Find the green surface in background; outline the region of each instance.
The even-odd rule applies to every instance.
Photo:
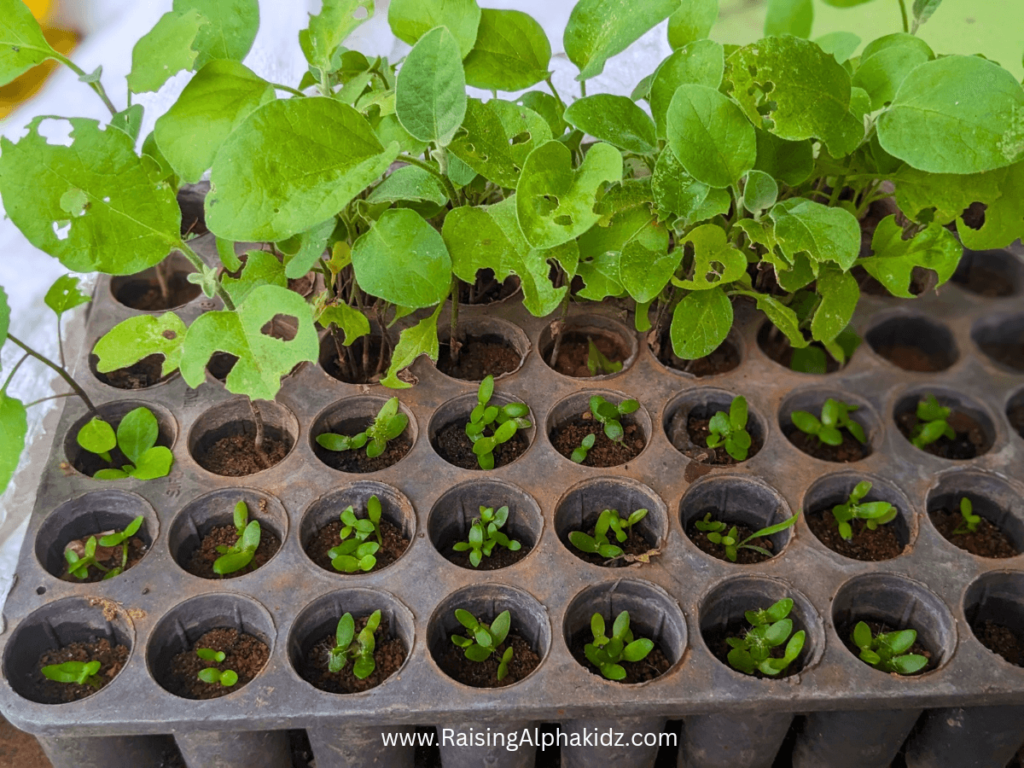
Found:
[[[939,54],[969,54],[982,53],[988,58],[996,61],[1020,79],[1024,74],[1022,55],[1024,51],[1024,0],[945,0],[928,22],[921,27],[918,34]],[[903,31],[898,0],[875,0],[853,8],[836,8],[815,0],[812,39],[834,31],[850,31],[862,37],[863,44],[888,33]],[[763,33],[766,3],[762,0],[720,0],[720,17],[710,37],[721,42],[744,44],[760,38]],[[914,0],[906,0],[909,13]]]

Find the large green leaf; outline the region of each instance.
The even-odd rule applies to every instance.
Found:
[[[23,0],[0,0],[0,86],[4,86],[26,71],[50,58],[55,58],[58,54],[45,39],[40,26]]]
[[[71,118],[71,146],[52,145],[38,132],[41,121],[57,118],[38,117],[29,124],[27,135],[16,143],[0,138],[0,189],[7,214],[32,244],[60,260],[67,269],[77,272],[99,271],[110,274],[134,274],[157,264],[180,240],[180,212],[173,189],[164,183],[154,183],[143,160],[135,154],[131,138],[121,130],[102,130],[98,121]]]
[[[510,275],[519,256],[519,252],[492,216],[487,207],[462,206],[452,210],[445,218],[442,235],[450,254],[453,272],[459,279],[471,283],[475,281],[479,270],[488,269],[493,270],[498,280],[503,280]]]
[[[273,400],[280,388],[281,379],[301,362],[318,360],[319,345],[311,308],[300,296],[285,288],[267,285],[255,289],[236,311],[212,311],[203,313],[194,321],[185,338],[180,367],[182,377],[189,386],[195,388],[205,380],[205,368],[212,355],[219,351],[236,356],[238,360],[225,380],[225,386],[231,393],[248,395],[251,399]],[[296,334],[290,342],[275,338],[261,330],[278,315],[296,318]]]
[[[693,248],[692,275],[688,280],[673,280],[675,285],[689,291],[708,291],[739,280],[746,274],[747,261],[745,256],[733,245],[728,241],[725,230],[714,224],[702,224],[677,240],[677,248],[683,249],[689,243]]]
[[[20,457],[25,444],[27,432],[27,417],[25,407],[21,401],[9,396],[5,391],[0,391],[0,494],[5,490],[19,464]]]
[[[682,218],[685,226],[691,226],[697,222],[728,213],[731,205],[731,197],[727,190],[713,188],[691,177],[669,148],[665,148],[660,154],[656,163],[652,179],[652,191],[662,219],[666,219],[671,214]]]
[[[487,179],[505,188],[516,188],[521,169],[529,153],[536,147],[551,139],[550,129],[545,120],[531,110],[505,101],[492,99],[486,103],[475,99],[470,99],[461,129],[449,146],[450,152]]]
[[[815,340],[826,343],[832,342],[850,323],[860,297],[860,291],[856,280],[849,274],[832,265],[821,267],[816,283],[817,292],[821,297],[821,301],[812,319],[811,328],[812,335]]]
[[[781,248],[792,264],[798,253],[806,253],[811,260],[819,263],[829,261],[838,265],[845,271],[850,269],[859,255],[860,243],[860,228],[857,219],[848,211],[842,208],[830,208],[822,204],[801,198],[790,198],[773,207],[770,216],[775,225],[775,235]]]
[[[576,101],[566,109],[564,117],[569,124],[595,138],[627,151],[642,155],[655,153],[657,142],[654,124],[649,116],[629,98],[607,94],[597,94]]]
[[[447,191],[438,177],[421,168],[414,166],[407,166],[398,169],[389,175],[371,194],[367,199],[368,203],[388,202],[386,203],[403,202],[430,203],[439,206],[445,205],[448,201]]]
[[[402,331],[392,356],[391,364],[386,377],[380,382],[384,386],[397,389],[409,388],[410,384],[398,378],[398,373],[407,368],[421,355],[425,354],[435,361],[439,358],[439,343],[437,327],[438,316],[441,306],[435,312],[415,325]]]
[[[465,58],[471,51],[477,38],[479,26],[481,22],[481,11],[476,0],[392,0],[389,8],[388,21],[395,36],[413,46],[429,32],[440,26],[446,26],[457,42],[461,58]]]
[[[171,11],[162,16],[151,31],[138,40],[132,52],[132,69],[127,77],[128,87],[134,93],[157,91],[168,79],[182,70],[191,71],[198,55],[194,45],[201,27],[210,24],[208,20],[194,8],[182,13]]]
[[[674,49],[679,49],[694,41],[708,37],[710,31],[718,17],[718,0],[688,0],[682,2],[678,10],[673,13],[669,20],[668,31],[668,38],[670,46]]]
[[[871,97],[871,108],[875,110],[880,109],[893,100],[901,84],[914,69],[933,58],[931,51],[927,45],[917,37],[901,34],[887,36],[886,44],[873,49],[869,56],[867,48],[852,79],[853,86],[864,89]]]
[[[812,28],[814,13],[812,0],[768,0],[764,30],[765,36],[792,35],[801,38],[809,38]]]
[[[399,152],[397,143],[385,149],[364,117],[351,107],[327,98],[314,97],[270,102],[251,114],[228,138],[218,151],[211,174],[212,189],[206,200],[207,225],[217,236],[234,241],[278,241],[305,231],[331,218],[388,168]]]
[[[332,59],[336,50],[355,29],[372,17],[375,9],[373,0],[324,0],[320,14],[310,16],[308,29],[300,31],[299,36],[300,46],[309,64],[323,71],[331,71],[332,67]]]
[[[734,184],[754,165],[756,158],[756,141],[754,128],[737,105],[717,90],[704,86],[687,84],[678,88],[671,102],[667,117],[667,138],[673,153],[690,175],[699,181],[713,187],[724,188]]]
[[[1024,89],[1011,74],[994,63],[976,56],[949,56],[924,63],[911,71],[902,82],[890,107],[878,120],[878,135],[881,145],[886,151],[917,169],[933,173],[969,174],[992,170],[1013,164],[1024,157]]]
[[[603,71],[606,61],[624,50],[648,31],[679,9],[681,0],[647,0],[641,4],[627,0],[579,0],[573,8],[563,38],[564,49],[570,59],[580,71],[578,80],[583,81],[598,75]]]
[[[464,61],[466,82],[469,86],[496,91],[520,91],[547,79],[551,55],[550,43],[541,25],[528,14],[513,10],[488,9],[482,9],[475,45]]]
[[[903,239],[903,231],[893,216],[888,216],[879,223],[872,239],[872,257],[860,259],[858,263],[893,295],[905,298],[915,298],[910,289],[914,267],[921,267],[935,271],[938,277],[938,285],[942,285],[950,279],[955,271],[962,255],[962,247],[948,230],[935,222],[908,240]]]
[[[372,295],[399,306],[416,309],[434,306],[445,299],[451,283],[452,262],[441,234],[415,212],[407,209],[392,209],[385,212],[369,231],[355,242],[352,252],[352,262],[358,286]]]
[[[428,142],[432,141],[444,146],[448,145],[463,122],[467,107],[464,72],[457,41],[447,29],[442,27],[430,31],[419,40],[407,57],[399,72],[397,82],[396,113],[401,124],[414,138]]]
[[[101,373],[107,373],[132,366],[148,356],[155,354],[164,355],[161,376],[167,376],[177,370],[180,364],[187,328],[182,320],[173,311],[159,315],[143,315],[132,317],[116,325],[97,342],[93,350],[98,359],[97,370]]]
[[[219,149],[228,136],[257,108],[276,97],[273,87],[239,62],[227,60],[216,60],[203,67],[187,85],[175,104],[155,124],[155,139],[161,152],[178,176],[185,182],[194,183],[210,168]]]
[[[210,22],[201,28],[193,46],[199,53],[194,65],[198,70],[214,59],[244,60],[251,48],[259,28],[259,0],[174,0],[173,10],[182,14],[194,8]]]
[[[652,81],[648,101],[656,124],[658,138],[665,138],[668,109],[678,87],[685,84],[694,84],[706,86],[717,90],[721,85],[724,69],[724,49],[721,44],[708,40],[698,40],[687,45],[666,58],[658,68]]]
[[[807,180],[813,171],[814,161],[813,146],[811,140],[797,141],[787,141],[761,129],[756,129],[757,158],[754,167],[791,186],[796,186]]]
[[[722,289],[717,287],[710,290],[693,292],[684,297],[675,307],[670,328],[670,337],[674,353],[680,358],[688,360],[701,358],[713,352],[726,338],[733,322],[733,309],[730,301]]]
[[[647,237],[638,237],[628,242],[623,248],[619,262],[620,268],[619,283],[638,304],[645,304],[654,300],[668,284],[679,265],[683,254],[682,250],[678,248],[670,252],[666,249],[651,250],[647,244]],[[647,226],[652,229],[657,229],[658,225],[652,222]]]
[[[288,282],[285,274],[284,264],[271,252],[260,250],[251,250],[246,255],[246,260],[238,278],[226,274],[221,278],[221,282],[234,304],[239,305],[243,303],[252,291],[263,285],[275,285],[281,287],[287,287]]]

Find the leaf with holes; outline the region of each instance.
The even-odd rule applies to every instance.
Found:
[[[541,25],[528,14],[513,10],[488,9],[482,9],[476,40],[472,50],[464,60],[466,81],[469,86],[493,91],[520,91],[544,80],[548,75],[551,56],[550,43]]]
[[[45,303],[59,318],[66,312],[76,307],[91,301],[91,297],[83,293],[79,287],[81,279],[68,275],[62,275],[54,283],[47,292],[44,298]],[[2,345],[5,334],[0,332],[0,345]]]
[[[172,11],[164,14],[149,33],[139,39],[132,51],[132,69],[127,77],[128,87],[134,94],[159,90],[168,79],[182,70],[191,71],[199,52],[193,47],[201,27],[210,24],[208,20],[194,8],[181,13]]]
[[[938,278],[937,285],[942,285],[952,277],[964,251],[952,233],[937,223],[933,223],[909,240],[903,239],[903,229],[896,223],[895,216],[891,215],[882,220],[877,227],[872,240],[872,256],[858,260],[858,264],[883,285],[892,295],[907,298],[915,298],[910,291],[914,267],[921,267],[935,271]]]
[[[846,271],[851,268],[859,255],[860,245],[860,225],[856,218],[848,211],[842,208],[833,208],[802,198],[790,198],[773,207],[770,216],[775,225],[775,235],[780,246],[792,263],[798,253],[805,253],[815,262],[832,261]]]
[[[713,352],[726,339],[733,322],[733,309],[729,298],[719,286],[710,290],[693,292],[684,297],[675,308],[670,329],[670,337],[674,354],[685,360],[699,359]]]
[[[105,374],[134,365],[150,355],[158,354],[163,356],[161,376],[168,376],[179,368],[187,328],[182,320],[172,311],[159,316],[145,315],[133,317],[121,322],[109,331],[96,343],[93,352],[97,357],[97,371]]]
[[[438,27],[445,26],[455,38],[460,52],[460,59],[466,58],[475,45],[481,20],[481,10],[475,0],[392,0],[388,14],[388,22],[394,34],[401,40],[413,46],[428,33]]]
[[[332,60],[336,50],[356,28],[357,28],[374,15],[374,0],[324,0],[319,15],[310,15],[308,28],[299,32],[300,46],[306,59],[310,65],[326,72],[333,70]]]
[[[214,59],[228,59],[241,62],[250,51],[258,31],[260,21],[258,0],[174,0],[173,10],[178,13],[185,13],[194,8],[210,22],[201,28],[192,47],[200,53],[194,64],[198,70]]]
[[[284,265],[275,255],[267,251],[259,250],[254,250],[247,253],[245,263],[238,278],[225,274],[221,279],[221,283],[236,306],[242,304],[254,289],[263,285],[275,285],[281,287],[287,287],[288,283],[285,273]]]
[[[476,99],[469,99],[467,105],[466,114],[460,130],[449,146],[450,151],[480,175],[504,188],[514,188],[518,182],[520,167],[513,157],[511,143],[519,131],[507,132],[500,112],[507,107],[528,111],[494,99],[486,103]],[[534,118],[533,127],[540,130],[547,127],[541,118],[532,113]]]
[[[674,49],[679,49],[696,40],[707,38],[718,16],[719,7],[718,0],[688,0],[681,4],[679,9],[673,13],[669,20],[668,31],[668,38],[670,46]]]
[[[28,6],[21,0],[0,0],[0,86],[6,85],[26,71],[50,58],[59,55],[47,42],[39,25]]]
[[[597,94],[576,101],[565,110],[564,118],[571,125],[591,136],[621,149],[642,155],[653,154],[658,146],[655,127],[650,117],[629,98],[607,94]]]
[[[467,97],[465,91],[465,77],[458,44],[447,28],[441,27],[430,31],[418,41],[407,57],[398,75],[396,95],[396,115],[408,134],[421,141],[437,143],[442,146],[448,145],[463,122],[467,109]]]
[[[667,115],[667,138],[673,153],[690,175],[699,181],[713,187],[724,188],[734,184],[753,166],[756,159],[756,139],[753,127],[736,104],[716,90],[700,85],[685,84],[679,87],[672,99]]]
[[[656,125],[658,138],[666,138],[668,109],[678,87],[687,84],[702,85],[717,90],[722,82],[724,70],[724,49],[721,44],[708,40],[699,40],[688,45],[667,57],[657,69],[652,80],[648,100]]]
[[[745,256],[728,241],[725,231],[715,224],[702,224],[677,240],[677,248],[684,248],[687,243],[693,246],[693,256],[692,279],[683,280],[673,279],[674,285],[689,291],[705,291],[718,288],[741,279],[746,273],[747,261]]]
[[[579,0],[572,9],[563,38],[564,49],[569,58],[580,70],[577,80],[584,81],[602,73],[607,59],[620,53],[651,29],[679,9],[681,0],[651,0],[638,4],[629,0]]]

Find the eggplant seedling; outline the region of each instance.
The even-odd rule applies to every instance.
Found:
[[[529,414],[529,407],[522,403],[510,403],[500,408],[489,404],[494,390],[494,378],[489,374],[481,383],[478,390],[478,404],[471,413],[470,420],[464,429],[473,445],[473,450],[480,468],[486,470],[494,469],[494,459],[493,452],[498,446],[511,440],[520,429],[528,429],[533,423],[526,418]]]
[[[621,371],[624,363],[611,360],[601,352],[593,340],[588,337],[588,348],[587,367],[591,376],[606,375],[617,373]]]
[[[261,531],[259,522],[255,520],[248,521],[248,508],[244,501],[239,501],[235,506],[233,514],[233,521],[238,537],[235,544],[229,547],[222,545],[217,546],[217,551],[221,556],[214,561],[212,568],[215,573],[222,576],[236,572],[248,566],[252,561],[260,543]]]
[[[728,414],[721,411],[717,412],[709,421],[709,429],[710,433],[706,441],[708,447],[713,448],[724,445],[726,452],[737,461],[746,461],[752,443],[752,439],[746,428],[748,420],[748,405],[744,397],[738,396],[732,400]]]
[[[569,532],[569,542],[580,551],[590,554],[597,554],[604,558],[613,559],[623,556],[623,551],[620,547],[610,543],[609,532],[613,535],[619,544],[626,542],[631,534],[633,526],[648,515],[648,509],[638,509],[633,512],[625,519],[621,518],[618,511],[613,509],[606,509],[601,512],[596,523],[593,537],[581,531]]]
[[[868,624],[862,621],[856,624],[851,637],[854,644],[859,650],[859,658],[877,669],[902,675],[911,675],[923,669],[928,663],[928,658],[922,655],[909,653],[917,638],[917,630],[909,629],[894,632],[873,634]]]
[[[502,611],[489,625],[479,621],[468,611],[461,609],[455,609],[455,616],[459,623],[468,630],[468,635],[451,634],[452,643],[463,649],[467,659],[480,663],[486,661],[507,638],[511,625],[511,616],[509,611]],[[498,667],[496,677],[499,682],[508,675],[508,666],[513,656],[513,649],[510,645],[503,653]]]
[[[755,531],[740,542],[738,534],[738,527],[734,526],[726,532],[727,524],[723,522],[714,520],[711,512],[707,513],[703,520],[698,520],[694,522],[695,527],[700,531],[705,533],[709,541],[724,547],[727,560],[736,563],[739,549],[749,549],[757,552],[767,557],[772,557],[773,553],[761,547],[748,543],[756,539],[774,535],[795,525],[799,516],[799,512],[780,523]]]
[[[744,616],[751,626],[742,638],[728,637],[727,642],[731,649],[727,657],[728,663],[736,670],[751,675],[758,671],[767,676],[774,677],[782,672],[800,656],[807,635],[803,629],[793,634],[793,622],[788,617],[794,604],[792,598],[782,598],[767,609],[746,611]],[[783,658],[772,657],[772,650],[786,643]]]
[[[47,679],[60,683],[86,685],[99,689],[103,684],[102,678],[98,675],[102,662],[94,660],[88,662],[70,661],[55,665],[43,666],[40,671]]]
[[[620,662],[639,662],[648,656],[654,648],[654,643],[648,639],[635,639],[631,630],[628,611],[622,611],[616,618],[613,624],[611,638],[605,635],[606,625],[603,617],[599,612],[593,615],[591,621],[591,629],[594,641],[585,645],[584,650],[587,659],[600,670],[602,676],[610,680],[623,680],[628,674]]]
[[[213,667],[208,667],[198,672],[198,680],[210,684],[218,684],[225,687],[230,687],[238,683],[238,674],[232,670],[219,670]],[[218,651],[208,648],[198,648],[195,653],[201,660],[215,664],[223,663],[227,655],[222,651]]]
[[[580,446],[573,451],[570,457],[572,461],[578,464],[582,464],[587,458],[589,450],[593,448],[596,442],[596,434],[592,433],[583,438]]]
[[[98,539],[94,536],[90,536],[86,541],[82,556],[70,545],[64,550],[64,556],[67,563],[69,574],[81,580],[86,580],[89,576],[88,568],[94,567],[104,573],[103,580],[111,579],[123,573],[128,561],[128,542],[139,530],[144,521],[144,516],[138,516],[121,531],[116,531],[102,536]],[[121,564],[108,569],[99,562],[97,554],[98,547],[113,548],[118,546],[122,548]]]
[[[978,527],[981,521],[981,517],[973,512],[973,505],[968,497],[962,497],[960,503],[960,511],[963,521],[953,532],[953,535],[964,535],[977,532]]]
[[[366,448],[366,457],[373,459],[383,454],[387,447],[387,443],[401,435],[408,426],[409,420],[407,416],[399,412],[399,402],[397,397],[392,397],[382,407],[372,423],[366,430],[355,435],[349,436],[332,433],[322,433],[316,437],[316,442],[325,449],[334,452],[341,452]]]
[[[507,506],[502,506],[496,511],[492,508],[480,506],[480,518],[475,518],[469,530],[468,541],[455,543],[453,549],[457,552],[469,551],[469,559],[474,568],[479,567],[483,557],[489,557],[497,546],[502,546],[513,552],[521,549],[521,543],[511,539],[499,530],[507,521],[509,510]]]
[[[944,437],[953,440],[956,436],[956,431],[947,423],[952,409],[941,406],[934,394],[928,394],[919,401],[916,408],[916,417],[918,422],[914,427],[911,434],[911,442],[917,448],[922,449]]]
[[[820,419],[807,411],[794,411],[791,415],[792,422],[797,429],[804,433],[818,438],[819,442],[833,446],[840,446],[843,441],[841,430],[845,428],[861,445],[866,444],[867,440],[863,427],[851,419],[849,414],[859,409],[859,406],[849,404],[830,398],[823,404]]]
[[[883,501],[860,503],[863,498],[871,491],[873,484],[868,481],[861,481],[852,490],[846,503],[837,505],[832,509],[832,513],[838,525],[840,535],[844,540],[849,541],[853,538],[851,521],[855,519],[863,520],[866,528],[873,531],[880,526],[891,522],[897,517],[897,508],[890,503]]]
[[[329,653],[329,673],[340,673],[346,666],[349,661],[353,661],[353,673],[360,681],[367,678],[375,671],[375,662],[374,658],[375,644],[374,634],[381,622],[381,611],[377,610],[371,614],[362,630],[356,636],[354,619],[350,613],[345,613],[339,621],[336,630],[336,643]]]
[[[130,477],[141,480],[151,480],[168,475],[173,463],[173,456],[169,448],[156,445],[159,435],[159,427],[156,417],[148,408],[139,407],[126,414],[117,427],[116,434],[110,424],[96,416],[80,428],[76,438],[78,445],[85,450],[98,456],[110,465],[114,463],[111,451],[118,448],[130,462],[119,468],[113,467],[100,469],[92,476],[96,479],[105,480],[125,479]]]
[[[377,561],[375,556],[383,542],[380,526],[382,507],[378,497],[374,495],[367,501],[367,518],[357,518],[354,509],[351,505],[341,512],[340,518],[342,525],[339,535],[342,542],[327,553],[335,570],[346,573],[354,573],[359,570],[366,572],[372,570]],[[371,536],[375,536],[378,541],[367,541]]]
[[[623,401],[617,406],[611,403],[600,396],[595,395],[590,397],[589,401],[590,411],[596,421],[602,424],[606,437],[615,442],[621,442],[624,436],[624,431],[620,418],[639,410],[639,402],[634,399],[628,399]]]

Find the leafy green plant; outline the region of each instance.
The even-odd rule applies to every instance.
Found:
[[[397,397],[392,397],[383,406],[368,429],[353,436],[347,436],[331,433],[322,433],[316,437],[316,442],[326,450],[339,452],[360,449],[366,446],[366,456],[371,459],[380,456],[386,450],[388,441],[395,439],[403,433],[408,425],[409,419],[405,414],[399,413],[399,402]]]
[[[955,440],[956,432],[948,423],[948,419],[951,414],[951,409],[941,406],[937,398],[932,394],[928,394],[918,402],[915,413],[918,423],[912,428],[911,441],[916,448],[922,449],[944,437]]]
[[[873,634],[868,624],[862,621],[856,624],[851,637],[853,643],[859,650],[859,655],[862,660],[874,667],[881,670],[902,675],[911,675],[923,669],[928,663],[928,659],[924,655],[909,653],[917,638],[917,630],[910,629],[893,632]]]
[[[582,464],[586,459],[590,450],[593,448],[596,442],[596,434],[592,433],[584,437],[581,442],[580,446],[574,449],[570,457],[572,461],[578,464]]]
[[[595,613],[591,620],[591,629],[594,642],[585,644],[584,651],[587,659],[600,670],[602,676],[610,680],[623,680],[628,675],[620,662],[638,662],[647,657],[654,648],[654,643],[648,639],[635,639],[630,627],[629,611],[622,611],[616,618],[613,624],[611,637],[605,636],[606,628],[604,617],[599,613]]]
[[[860,503],[862,499],[866,497],[873,487],[872,483],[868,481],[860,481],[851,491],[847,502],[834,506],[832,510],[833,517],[838,525],[840,535],[844,540],[849,541],[853,538],[851,520],[862,520],[866,528],[873,531],[880,526],[894,521],[899,511],[889,502],[881,501]]]
[[[144,521],[144,516],[138,516],[121,531],[115,531],[109,534],[102,536],[97,540],[95,536],[91,536],[85,541],[83,557],[79,555],[73,548],[65,548],[64,556],[68,566],[68,574],[82,580],[89,578],[89,568],[93,567],[104,573],[103,580],[111,579],[123,573],[128,561],[128,548],[130,539],[138,532]],[[97,558],[97,547],[112,548],[120,546],[122,555],[120,565],[108,568],[99,562]]]
[[[470,420],[464,429],[473,445],[473,450],[480,468],[486,470],[494,469],[494,459],[493,452],[499,445],[509,442],[520,429],[527,429],[533,425],[527,417],[530,409],[523,403],[510,403],[499,408],[490,404],[494,389],[494,378],[489,375],[480,384],[478,390],[478,403],[471,413]]]
[[[799,516],[799,512],[780,523],[756,531],[742,540],[739,540],[738,529],[735,525],[726,532],[727,524],[713,519],[713,513],[708,512],[702,520],[697,520],[693,523],[698,530],[705,533],[709,541],[724,547],[727,559],[732,562],[737,562],[739,549],[749,549],[767,557],[773,557],[772,552],[748,542],[776,534],[795,525]]]
[[[981,522],[981,517],[973,512],[973,505],[971,501],[968,497],[961,497],[959,508],[963,521],[953,530],[953,535],[964,535],[977,532],[978,527]]]
[[[509,611],[502,611],[489,625],[478,621],[471,613],[462,609],[455,609],[455,618],[468,631],[467,635],[452,634],[451,639],[454,644],[463,649],[466,658],[477,663],[486,661],[506,639],[511,627],[511,616]],[[504,680],[508,673],[508,666],[513,657],[513,649],[511,644],[502,654],[496,675],[498,681]]]
[[[98,417],[94,417],[81,427],[75,439],[81,448],[98,456],[110,465],[114,463],[111,453],[115,448],[119,449],[130,462],[119,468],[101,468],[92,476],[96,479],[107,480],[123,479],[130,477],[142,480],[150,480],[166,476],[170,471],[173,461],[173,456],[169,448],[156,445],[159,435],[159,427],[156,417],[148,408],[139,407],[126,414],[118,425],[116,433],[110,424]]]
[[[94,660],[89,662],[73,661],[64,662],[60,664],[43,666],[40,671],[45,678],[59,683],[85,685],[98,689],[103,686],[103,680],[98,674],[101,667],[101,661]]]
[[[721,411],[717,412],[709,421],[709,429],[710,433],[707,439],[707,446],[713,448],[723,445],[730,456],[737,461],[746,461],[753,440],[746,429],[748,418],[748,407],[745,398],[741,396],[737,396],[732,400],[728,414]]]
[[[211,666],[203,669],[198,673],[198,679],[205,683],[227,687],[231,687],[238,683],[239,676],[234,670],[220,670]],[[223,663],[226,659],[226,654],[222,651],[218,651],[208,648],[198,648],[195,652],[202,661],[214,664]]]
[[[468,551],[470,563],[476,568],[480,565],[483,557],[489,557],[497,546],[504,547],[511,551],[517,551],[521,549],[521,543],[511,539],[499,530],[507,521],[509,510],[507,506],[502,506],[496,511],[492,508],[480,506],[480,518],[475,518],[471,525],[467,542],[456,542],[453,547],[454,551],[459,552]]]
[[[237,572],[250,565],[260,544],[261,534],[260,523],[256,520],[248,521],[248,508],[244,501],[238,501],[233,510],[233,521],[238,538],[233,546],[218,545],[216,549],[221,556],[214,561],[212,569],[216,575],[226,575]]]
[[[606,509],[601,512],[595,525],[595,531],[593,537],[582,531],[571,531],[568,537],[571,544],[579,550],[586,553],[595,553],[605,558],[611,559],[620,557],[624,554],[622,548],[610,542],[609,534],[613,535],[619,544],[626,542],[630,537],[633,526],[645,518],[648,513],[648,509],[639,509],[634,511],[626,519],[621,518],[618,511],[613,509]]]
[[[381,502],[375,494],[367,500],[367,518],[357,518],[354,509],[351,505],[341,512],[340,518],[342,525],[339,535],[342,543],[328,551],[333,566],[338,572],[354,573],[360,570],[366,572],[372,570],[377,561],[375,556],[383,542],[383,537],[380,527],[382,512]],[[375,536],[378,541],[367,541],[371,536]]]
[[[588,337],[588,349],[587,366],[588,370],[592,376],[604,375],[617,373],[622,370],[623,366],[622,362],[613,361],[603,354],[591,338]]]
[[[353,661],[353,673],[357,679],[364,680],[372,674],[376,667],[374,658],[375,644],[374,634],[379,626],[381,619],[381,610],[376,610],[368,618],[364,627],[356,635],[354,619],[350,613],[345,613],[338,622],[336,630],[336,643],[329,653],[329,673],[339,673],[344,669],[349,661]]]
[[[612,441],[619,442],[624,438],[624,430],[620,418],[639,410],[639,401],[632,399],[625,400],[616,406],[600,396],[595,395],[590,397],[589,403],[590,411],[594,419],[602,425],[605,436]]]
[[[766,609],[746,611],[745,617],[750,626],[742,638],[730,637],[727,642],[731,649],[726,657],[731,667],[750,676],[756,671],[771,677],[777,676],[798,658],[805,644],[806,634],[803,630],[793,633],[793,622],[788,617],[793,607],[793,599],[783,598]],[[782,658],[773,657],[772,650],[786,644]]]
[[[820,419],[805,411],[795,411],[790,415],[794,426],[803,433],[816,437],[820,443],[835,446],[840,446],[844,440],[840,430],[845,429],[861,444],[866,444],[867,440],[863,427],[857,422],[850,418],[850,414],[860,407],[830,398],[823,404]]]

